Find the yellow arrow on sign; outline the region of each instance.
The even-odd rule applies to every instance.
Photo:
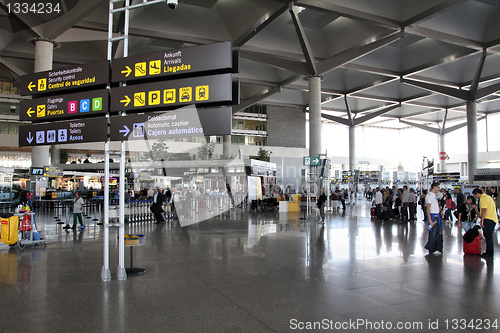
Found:
[[[32,115],[35,111],[30,107],[27,111],[27,114],[30,118]]]
[[[34,84],[32,83],[34,82],[30,82],[28,86],[28,88],[31,92],[32,90],[32,88],[37,86]]]
[[[124,103],[124,106],[128,106],[129,102],[130,104],[131,99],[126,95],[124,97],[126,98],[122,100],[120,100],[120,103]]]
[[[123,75],[124,73],[126,77],[128,77],[132,71],[130,67],[129,66],[125,66],[126,68],[126,70],[122,70],[121,72]]]

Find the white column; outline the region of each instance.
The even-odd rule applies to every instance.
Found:
[[[40,72],[50,70],[52,69],[53,57],[53,44],[49,41],[41,40],[35,41],[35,59],[34,72]],[[38,146],[36,147],[32,147],[32,166],[40,167],[42,166],[49,165],[49,146]]]
[[[231,135],[224,135],[223,138],[223,158],[228,159],[231,157]]]
[[[355,170],[356,166],[356,156],[355,137],[356,139],[355,132],[355,126],[349,126],[349,169],[351,170]]]
[[[309,83],[309,151],[309,156],[318,156],[322,152],[321,141],[321,77],[317,76],[310,76],[308,81]]]
[[[477,131],[477,116],[476,101],[468,101],[467,104],[467,126],[468,148],[468,172],[469,182],[471,185],[474,181],[474,175],[478,166],[478,154]]]

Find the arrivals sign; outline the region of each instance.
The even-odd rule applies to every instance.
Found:
[[[101,118],[92,118],[81,120],[54,122],[45,124],[25,125],[19,127],[19,147],[51,145],[56,144],[84,143],[91,142],[105,142],[107,139],[107,118],[103,117]]]
[[[163,51],[123,58],[113,59],[112,74],[112,82],[119,82],[131,80],[151,79],[182,74],[187,74],[192,76],[193,73],[216,71],[220,72],[222,71],[227,72],[233,69],[233,61],[232,46],[231,42],[222,42],[213,44]]]
[[[132,115],[112,117],[110,121],[110,141],[132,140],[159,139],[183,137],[222,135],[230,135],[232,126],[232,107],[227,107],[200,109],[199,110],[192,106],[174,111],[151,113],[140,115]]]
[[[108,111],[109,95],[108,90],[103,89],[63,95],[51,96],[28,100],[22,100],[20,103],[20,121],[27,121],[38,122],[55,120],[67,118],[79,118],[89,116],[94,116],[104,114]]]
[[[229,103],[233,101],[232,84],[232,74],[222,74],[218,75],[163,81],[122,87],[112,88],[111,93],[110,111],[131,110],[142,110],[156,108],[161,108],[193,104],[222,103]]]
[[[81,88],[107,84],[109,81],[109,61],[103,61],[82,65],[77,65],[63,69],[53,70],[29,74],[21,76],[20,94],[24,95],[49,94],[66,90],[72,90]]]

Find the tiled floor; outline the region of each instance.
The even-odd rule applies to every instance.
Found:
[[[371,332],[392,330],[398,332],[468,332],[477,331],[457,320],[464,319],[482,327],[482,332],[497,332],[500,328],[487,327],[488,323],[500,325],[500,286],[493,260],[486,261],[476,256],[463,256],[462,240],[455,225],[445,227],[444,254],[428,255],[423,248],[427,238],[427,229],[421,221],[404,226],[395,223],[372,220],[365,200],[360,200],[356,206],[348,208],[347,213],[336,212],[328,214],[326,226],[318,225],[316,216],[305,222],[298,213],[248,213],[238,209],[218,217],[182,228],[175,222],[158,225],[151,222],[128,224],[129,232],[146,234],[146,246],[134,248],[134,266],[140,266],[148,270],[145,275],[130,276],[124,281],[118,281],[114,273],[118,264],[116,228],[110,231],[112,281],[101,282],[103,227],[90,220],[84,232],[65,232],[53,220],[51,212],[38,212],[38,222],[49,242],[47,248],[28,247],[22,250],[0,244],[0,332],[246,332],[289,332],[304,327],[304,331]],[[498,238],[495,232],[496,252],[500,253]],[[125,265],[129,265],[129,253],[127,247]]]

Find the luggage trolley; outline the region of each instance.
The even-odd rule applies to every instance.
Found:
[[[23,214],[17,214],[22,222],[20,223],[19,230],[19,234],[18,247],[22,249],[27,245],[35,245],[42,244],[47,247],[47,240],[41,238],[41,233],[37,229],[35,217],[35,213],[31,211]]]

